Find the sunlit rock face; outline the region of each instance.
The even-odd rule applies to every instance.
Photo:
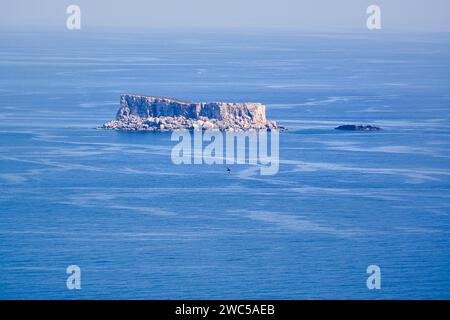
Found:
[[[266,130],[284,129],[272,121],[267,121],[265,114],[265,106],[260,103],[236,103],[214,102],[203,102],[197,103],[170,98],[151,96],[145,96],[125,94],[120,96],[120,108],[117,113],[116,120],[109,121],[99,128],[105,129],[122,130],[155,131],[170,131],[182,129],[197,130],[203,129],[228,130]]]

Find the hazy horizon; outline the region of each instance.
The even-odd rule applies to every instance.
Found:
[[[450,32],[450,20],[448,16],[450,5],[449,1],[439,0],[430,1],[420,0],[403,1],[399,0],[342,0],[338,2],[329,0],[304,1],[286,0],[269,1],[247,0],[243,2],[237,0],[219,1],[197,0],[186,1],[180,0],[131,0],[114,3],[105,0],[89,1],[43,0],[31,2],[24,0],[4,0],[0,12],[0,29],[25,29],[32,27],[64,29],[67,17],[66,8],[72,4],[80,5],[82,17],[82,30],[109,28],[114,29],[202,29],[288,29],[312,32],[366,31],[367,7],[372,4],[381,6],[382,31],[401,32],[409,31],[440,32]]]

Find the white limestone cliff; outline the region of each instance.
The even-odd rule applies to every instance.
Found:
[[[266,120],[265,107],[262,103],[247,103],[201,102],[197,103],[170,98],[151,96],[142,96],[138,95],[122,94],[120,97],[120,108],[116,115],[116,119],[106,123],[100,128],[104,129],[146,131],[170,131],[182,129],[196,130],[197,129],[237,130],[266,129],[271,130],[284,128],[280,127],[274,122]]]

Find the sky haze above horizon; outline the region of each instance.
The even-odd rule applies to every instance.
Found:
[[[450,31],[450,1],[445,0],[298,0],[147,0],[110,1],[106,0],[38,0],[34,1],[20,0],[2,0],[0,14],[0,28],[27,28],[32,26],[64,29],[67,17],[66,8],[73,4],[80,6],[82,15],[82,29],[105,27],[117,29],[138,28],[228,28],[236,29],[245,28],[289,28],[310,31],[356,30],[366,30],[367,6],[374,4],[379,5],[381,9],[383,30],[400,31],[432,31],[443,32]]]

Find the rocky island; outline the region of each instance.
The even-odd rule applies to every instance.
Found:
[[[270,130],[286,130],[275,122],[266,120],[265,107],[262,103],[236,103],[214,102],[194,102],[162,97],[122,94],[120,97],[120,108],[117,113],[116,119],[108,122],[98,129],[103,129],[133,131],[172,131],[181,129],[196,130],[208,130],[206,129],[225,131]]]
[[[370,125],[342,125],[335,128],[336,130],[353,131],[378,131],[383,130],[379,127]]]

